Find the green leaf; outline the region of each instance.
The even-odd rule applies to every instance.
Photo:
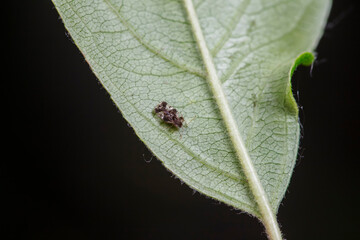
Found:
[[[261,218],[262,214],[248,178],[231,135],[233,131],[227,127],[222,107],[215,92],[222,92],[240,136],[273,212],[276,213],[288,185],[296,160],[299,138],[298,108],[292,95],[290,79],[297,65],[302,64],[310,65],[314,57],[311,53],[316,46],[322,33],[331,4],[331,0],[221,0],[194,0],[194,6],[210,57],[209,61],[214,63],[215,76],[221,83],[219,88],[212,86],[209,79],[211,68],[207,64],[194,29],[195,20],[189,16],[183,1],[177,0],[53,0],[69,32],[96,75],[107,90],[125,118],[131,125],[139,137],[166,167],[191,187],[204,194]],[[165,100],[183,115],[187,124],[179,130],[164,123],[153,112],[154,106]]]

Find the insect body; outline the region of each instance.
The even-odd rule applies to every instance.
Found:
[[[168,104],[167,102],[162,102],[156,106],[154,110],[154,111],[158,117],[162,119],[165,123],[171,124],[171,125],[176,127],[177,128],[181,128],[183,125],[184,119],[181,115],[180,117],[179,114],[177,110],[169,105]]]

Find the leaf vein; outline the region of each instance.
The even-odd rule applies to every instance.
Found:
[[[120,13],[109,1],[110,0],[103,0],[104,2],[109,8],[117,17],[122,24],[126,27],[136,40],[151,52],[166,61],[170,63],[174,66],[190,73],[198,76],[204,78],[206,77],[204,73],[197,71],[194,69],[189,69],[189,68],[182,65],[164,56],[159,49],[157,49],[144,41],[141,38],[136,32],[130,23],[129,23],[122,17]]]

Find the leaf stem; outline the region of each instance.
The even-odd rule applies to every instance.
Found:
[[[236,122],[234,118],[216,71],[211,54],[206,44],[199,22],[198,18],[193,5],[192,0],[184,0],[185,9],[186,9],[190,23],[191,23],[194,36],[200,50],[207,73],[207,79],[215,98],[224,121],[238,158],[249,183],[250,188],[257,203],[261,215],[261,219],[265,227],[269,240],[281,240],[282,236],[274,213],[272,210],[265,191],[264,190],[242,139]]]

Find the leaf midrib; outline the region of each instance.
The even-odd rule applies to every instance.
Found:
[[[259,217],[262,221],[268,234],[270,239],[282,239],[280,230],[274,213],[272,209],[265,191],[250,156],[244,143],[232,111],[229,105],[220,80],[219,79],[211,54],[207,46],[197,15],[196,11],[194,8],[192,0],[184,0],[184,6],[187,12],[189,21],[191,22],[193,34],[196,41],[203,60],[204,66],[207,71],[207,80],[209,84],[209,88],[212,92],[226,128],[236,154],[238,160],[246,178],[252,194],[257,205],[260,215]]]

